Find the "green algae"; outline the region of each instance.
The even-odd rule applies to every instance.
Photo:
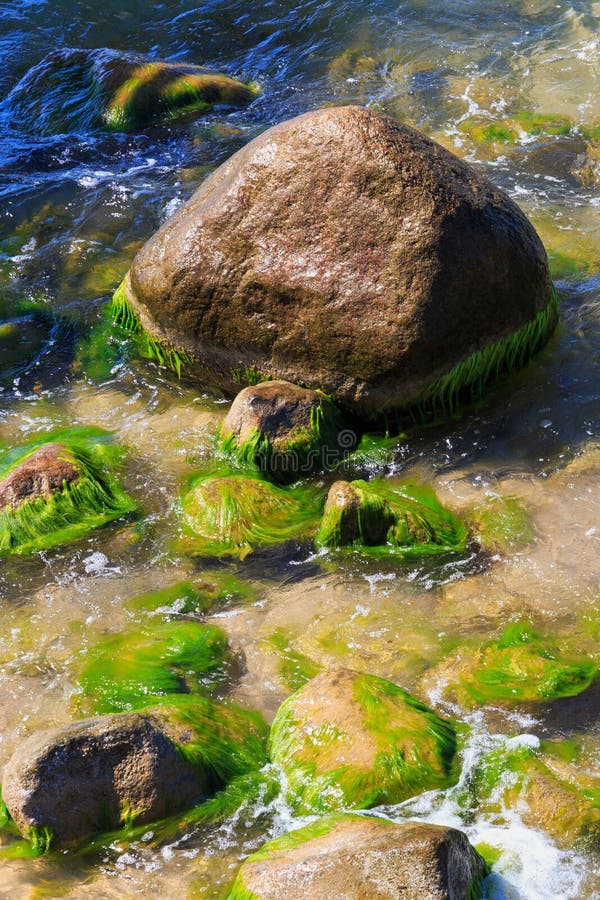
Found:
[[[247,85],[225,76],[215,73],[183,72],[179,69],[170,74],[168,65],[162,63],[148,63],[139,66],[116,91],[108,103],[103,115],[104,123],[113,130],[126,131],[160,120],[173,121],[192,113],[199,114],[207,112],[217,105],[240,105],[249,102],[257,97],[261,90],[254,84]]]
[[[141,325],[137,316],[127,298],[123,281],[114,293],[110,306],[110,314],[115,324],[122,328],[126,333],[135,338],[136,349],[141,356],[150,359],[171,370],[180,378],[192,363],[191,357],[183,350],[172,347],[166,343],[152,337]]]
[[[316,689],[310,682],[282,703],[275,717],[269,739],[270,758],[283,769],[287,778],[288,802],[301,812],[325,812],[343,808],[362,809],[385,803],[397,803],[425,790],[449,785],[454,778],[453,764],[456,750],[456,734],[452,724],[441,719],[424,704],[393,683],[362,673],[347,673],[345,677],[352,676],[352,693],[343,698],[343,710],[337,700],[330,704],[326,695],[319,699],[319,712],[312,709],[306,693]]]
[[[458,126],[460,131],[467,134],[477,143],[488,142],[494,142],[512,144],[518,143],[525,137],[549,135],[550,136],[565,136],[575,131],[577,127],[571,118],[554,114],[542,114],[525,111],[521,111],[506,119],[496,122],[491,122],[487,119],[471,119],[463,120]]]
[[[256,550],[269,548],[291,541],[302,542],[310,539],[316,530],[322,502],[318,491],[310,487],[297,487],[293,489],[284,489],[249,475],[229,474],[207,475],[203,474],[193,479],[180,501],[180,511],[184,536],[182,546],[186,552],[207,557],[235,557],[242,559]]]
[[[499,495],[486,498],[484,502],[473,507],[469,512],[467,517],[473,536],[488,550],[506,553],[515,550],[520,549],[533,541],[535,537],[535,532],[531,519],[531,515],[525,503],[518,497],[504,497]]]
[[[6,507],[0,511],[0,555],[32,553],[79,539],[91,530],[134,512],[136,505],[126,494],[110,470],[122,460],[122,450],[108,443],[111,436],[99,429],[74,428],[50,433],[23,447],[0,454],[0,480],[6,477],[21,463],[47,443],[63,443],[70,459],[80,474],[75,481],[49,496],[25,501],[15,508]]]
[[[83,696],[75,699],[85,713],[106,713],[135,710],[147,706],[151,699],[182,693],[197,694],[213,690],[227,681],[234,667],[234,660],[229,651],[226,635],[219,628],[191,621],[158,622],[152,629],[145,627],[109,637],[99,645],[84,652],[79,680]]]
[[[160,590],[141,594],[126,601],[125,608],[132,612],[145,612],[151,615],[162,615],[166,617],[189,615],[197,615],[232,602],[243,603],[255,599],[255,592],[251,586],[229,572],[205,572],[200,576],[190,580],[182,581]]]
[[[593,661],[580,655],[571,656],[561,651],[556,643],[532,627],[531,623],[525,620],[518,620],[510,623],[496,640],[488,642],[478,649],[468,653],[468,665],[463,665],[460,661],[465,654],[459,655],[457,678],[445,687],[444,694],[469,707],[490,703],[509,704],[535,702],[546,702],[563,697],[575,696],[589,687],[598,675],[598,667]]]
[[[377,479],[371,482],[355,481],[350,484],[359,498],[360,505],[356,513],[356,528],[349,527],[348,517],[353,511],[333,506],[327,508],[316,538],[317,546],[339,548],[345,546],[358,547],[372,555],[398,555],[405,559],[450,552],[460,552],[465,549],[468,537],[467,528],[455,515],[441,505],[434,491],[428,487],[408,482],[393,484],[383,479]]]
[[[284,629],[278,627],[266,641],[266,646],[271,650],[276,653],[280,661],[280,676],[285,686],[290,690],[295,692],[317,675],[323,668],[304,654],[294,649]]]
[[[408,411],[414,423],[423,423],[440,416],[454,415],[462,403],[474,403],[481,399],[488,384],[496,380],[502,373],[523,367],[547,342],[554,331],[559,320],[559,305],[557,292],[553,286],[549,303],[531,321],[515,332],[487,347],[474,353],[432,384],[417,401],[412,404]]]
[[[248,386],[254,386],[264,382],[272,380],[272,375],[264,375],[259,370],[254,367],[247,366],[233,369],[232,372],[232,376],[235,383],[243,387]]]

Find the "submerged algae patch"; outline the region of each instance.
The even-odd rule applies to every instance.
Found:
[[[220,557],[225,556],[244,558],[255,550],[268,548],[290,541],[309,540],[316,531],[321,502],[318,491],[308,488],[283,489],[254,477],[235,474],[202,475],[193,480],[180,501],[180,509],[184,534],[183,545],[195,555]]]
[[[372,553],[387,555],[397,555],[408,558],[464,550],[468,536],[467,528],[455,515],[441,505],[435,493],[431,488],[407,482],[395,485],[381,478],[371,482],[357,481],[351,483],[339,482],[332,486],[316,541],[318,546],[337,548],[346,546],[367,549]]]
[[[37,495],[31,494],[31,500],[24,495],[19,504],[5,505],[0,509],[0,556],[15,553],[30,553],[78,539],[91,530],[134,511],[135,504],[122,489],[111,470],[122,459],[122,451],[108,443],[110,436],[99,429],[87,428],[53,432],[31,444],[9,452],[0,453],[0,488],[17,475],[19,466],[24,466],[45,446],[60,446],[64,459],[75,470],[76,478]]]
[[[517,497],[505,497],[497,495],[489,497],[482,503],[477,505],[470,510],[467,517],[474,535],[486,549],[504,552],[520,548],[534,540],[535,534],[530,513],[523,501]]]
[[[284,769],[292,804],[304,812],[324,811],[350,807],[367,808],[382,803],[396,803],[425,790],[448,785],[452,781],[456,739],[452,724],[441,719],[427,707],[398,686],[381,678],[344,669],[333,669],[319,675],[285,701],[279,709],[272,726],[269,742],[271,759]]]
[[[208,692],[226,681],[234,667],[234,660],[229,650],[226,635],[219,628],[190,621],[160,622],[151,629],[146,627],[127,633],[112,636],[98,646],[85,651],[80,681],[84,699],[78,702],[87,712],[102,713],[136,710],[148,705],[152,698],[158,699],[167,695]]]
[[[550,701],[558,698],[574,696],[588,688],[598,675],[598,666],[591,659],[561,651],[555,642],[535,629],[525,619],[510,623],[497,640],[488,642],[479,648],[465,648],[455,656],[441,664],[437,673],[445,683],[443,690],[444,696],[467,707],[477,706],[488,703],[507,704]]]

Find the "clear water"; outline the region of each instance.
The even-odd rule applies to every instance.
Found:
[[[289,116],[330,103],[371,103],[425,131],[475,164],[512,195],[532,219],[551,253],[564,315],[559,332],[532,366],[496,387],[484,403],[457,422],[400,440],[385,475],[424,478],[457,510],[494,493],[522,496],[532,512],[536,540],[506,557],[403,566],[302,557],[247,563],[236,571],[256,589],[256,600],[222,609],[213,616],[245,658],[245,672],[232,689],[233,697],[272,716],[286,690],[268,637],[282,627],[297,650],[324,664],[341,662],[388,677],[417,692],[425,672],[449,647],[472,635],[487,640],[511,617],[523,613],[559,639],[568,635],[594,654],[600,578],[600,208],[597,186],[576,177],[584,132],[600,122],[600,3],[583,0],[571,4],[534,0],[371,2],[159,3],[16,0],[0,5],[0,292],[42,300],[62,320],[27,370],[0,391],[0,441],[12,445],[58,425],[93,424],[109,429],[131,452],[123,480],[143,509],[142,525],[110,526],[77,545],[0,564],[0,765],[28,733],[69,720],[73,662],[83,647],[137,620],[123,605],[138,593],[174,583],[194,572],[194,563],[172,555],[173,505],[179,485],[206,453],[227,405],[153,365],[123,353],[106,373],[82,362],[76,351],[139,247],[214,167],[262,129]],[[169,846],[119,844],[94,864],[76,857],[2,862],[0,898],[163,896],[167,898],[221,897],[243,857],[267,838],[297,825],[284,805],[257,803],[219,827],[178,836]],[[81,102],[77,86],[52,83],[43,62],[48,51],[65,47],[113,49],[207,64],[262,85],[263,95],[247,109],[129,135],[109,135],[64,116]],[[499,822],[482,815],[465,822],[451,790],[385,812],[456,824],[502,852],[488,890],[491,898],[600,898],[599,862],[592,854],[561,848],[511,811]],[[583,746],[581,773],[597,776],[600,757],[597,691],[521,717],[488,710],[476,719],[464,757],[464,778],[481,750],[522,733],[543,737],[575,737]],[[582,130],[566,136],[520,134],[515,143],[476,143],[468,134],[469,121],[505,121],[522,111],[570,118]]]

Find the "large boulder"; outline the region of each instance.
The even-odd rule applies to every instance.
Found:
[[[243,463],[257,467],[263,475],[281,483],[290,483],[304,477],[313,471],[333,466],[344,452],[352,448],[356,439],[352,431],[342,429],[339,413],[329,399],[320,392],[306,389],[283,381],[267,381],[254,386],[248,386],[237,395],[221,427],[221,441],[225,450]]]
[[[380,803],[397,803],[425,790],[448,785],[452,777],[456,738],[453,726],[398,686],[384,679],[342,668],[333,668],[317,676],[285,701],[278,710],[272,726],[269,741],[271,759],[285,771],[291,803],[302,810],[323,812],[343,808],[368,808]]]
[[[455,829],[412,821],[397,825],[385,820],[352,815],[328,816],[268,844],[244,861],[227,900],[278,900],[284,896],[287,900],[331,900],[337,898],[352,900],[474,900],[482,896],[482,880],[486,870],[484,861],[470,844],[465,834]]]
[[[250,382],[270,376],[321,389],[344,406],[364,417],[379,418],[392,409],[451,407],[463,386],[478,391],[489,376],[524,361],[546,341],[556,321],[556,308],[545,251],[532,226],[509,197],[459,159],[417,131],[367,108],[344,107],[316,110],[271,128],[225,162],[140,250],[113,303],[117,320],[143,328],[152,340],[187,360],[189,373],[230,393],[237,391],[241,376]]]
[[[190,699],[173,697],[171,703],[139,713],[124,713],[87,719],[31,736],[15,752],[5,767],[2,784],[2,798],[21,833],[37,848],[43,850],[85,842],[92,835],[133,824],[142,825],[181,811],[209,795],[233,777],[259,768],[264,764],[266,729],[260,717],[230,705],[219,705],[200,697]]]

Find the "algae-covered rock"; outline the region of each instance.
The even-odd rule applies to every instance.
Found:
[[[229,649],[226,636],[222,630],[214,626],[191,621],[170,621],[137,628],[133,631],[110,636],[97,646],[84,651],[79,679],[83,696],[75,698],[85,713],[105,713],[135,710],[147,706],[153,697],[158,702],[161,697],[178,693],[189,694],[205,693],[226,682],[235,669],[235,661]]]
[[[467,134],[478,142],[516,143],[527,138],[546,135],[562,136],[567,135],[575,129],[575,123],[569,117],[553,114],[543,114],[525,111],[516,112],[512,117],[494,121],[489,118],[473,119],[464,119],[459,126],[460,131]]]
[[[330,468],[337,462],[344,451],[352,448],[353,444],[347,439],[351,432],[342,430],[341,416],[329,399],[319,391],[308,390],[284,381],[269,381],[243,389],[237,396],[221,428],[222,448],[241,462],[256,467],[265,476],[277,482],[287,484],[309,475],[312,471]]]
[[[18,748],[5,768],[2,785],[2,797],[17,827],[36,849],[43,851],[83,842],[92,835],[134,824],[142,825],[183,810],[209,795],[230,778],[263,766],[266,728],[258,716],[230,707],[216,705],[203,698],[178,699],[177,704],[139,713],[126,713],[88,719],[33,735]]]
[[[157,591],[140,594],[127,601],[125,605],[128,610],[136,613],[140,612],[167,617],[203,613],[212,608],[232,602],[244,602],[254,598],[254,591],[250,584],[243,582],[228,572],[207,572],[196,578],[180,582]]]
[[[222,74],[191,64],[151,60],[140,55],[123,53],[105,48],[91,50],[63,48],[53,51],[25,74],[6,99],[5,104],[24,130],[52,134],[88,128],[108,127],[114,130],[127,131],[156,122],[173,120],[181,116],[202,114],[217,105],[243,106],[258,96],[257,88]]]
[[[184,544],[193,554],[211,557],[229,556],[243,558],[255,550],[269,548],[291,541],[305,541],[313,536],[317,527],[319,511],[318,498],[311,489],[286,490],[256,478],[240,475],[201,476],[193,481],[181,500],[182,525],[185,533]]]
[[[387,820],[346,814],[328,816],[266,844],[243,863],[227,900],[279,900],[284,897],[288,900],[331,900],[342,897],[346,900],[426,900],[478,900],[482,895],[482,880],[487,871],[484,861],[470,844],[465,834],[455,829],[413,821],[395,824]]]
[[[292,803],[305,811],[328,811],[346,807],[367,808],[380,803],[396,803],[425,790],[449,784],[456,743],[454,728],[397,685],[383,679],[341,668],[333,668],[319,675],[286,700],[277,712],[270,734],[270,757],[285,771]]]
[[[46,441],[40,440],[27,446],[0,453],[0,556],[15,553],[29,553],[77,539],[89,531],[133,511],[136,505],[123,491],[111,470],[121,457],[118,449],[107,442],[108,435],[97,429],[72,429],[50,435]]]
[[[598,667],[593,661],[578,654],[562,651],[554,641],[533,628],[529,622],[519,619],[507,626],[498,639],[486,643],[479,647],[466,646],[426,675],[425,680],[429,686],[441,689],[443,696],[468,708],[490,703],[501,705],[548,702],[557,698],[575,696],[590,686],[598,674]]]
[[[408,483],[394,485],[381,479],[372,482],[358,481],[351,482],[337,481],[330,488],[320,528],[315,540],[318,546],[336,548],[356,546],[367,548],[380,548],[382,552],[399,554],[404,556],[423,555],[464,550],[468,536],[466,527],[456,516],[442,506],[432,489]]]
[[[381,420],[387,412],[411,408],[418,416],[452,409],[464,388],[477,396],[488,379],[503,369],[523,364],[547,339],[556,324],[557,310],[544,249],[531,225],[508,197],[459,159],[416,131],[373,110],[351,106],[317,110],[278,125],[259,136],[221,166],[138,253],[114,303],[116,319],[143,329],[155,343],[188,358],[187,373],[231,393],[237,391],[240,372],[251,371],[254,379],[279,378],[326,392],[333,400],[362,417]]]
[[[471,508],[467,517],[473,537],[487,550],[494,552],[507,552],[518,549],[531,542],[535,536],[535,532],[531,519],[531,515],[525,503],[518,497],[494,495],[489,497],[484,501]]]
[[[600,778],[585,775],[580,766],[561,758],[560,747],[555,748],[552,742],[541,742],[533,735],[524,735],[507,740],[503,745],[483,756],[473,772],[468,785],[470,796],[467,802],[489,815],[502,819],[507,810],[516,810],[527,825],[544,830],[562,847],[570,848],[579,843],[596,845],[600,839]]]

